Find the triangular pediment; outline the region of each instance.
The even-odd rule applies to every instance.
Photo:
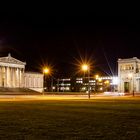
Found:
[[[10,56],[6,56],[8,57],[0,57],[0,62],[4,63],[17,64],[21,65],[25,65],[26,63],[16,59]]]

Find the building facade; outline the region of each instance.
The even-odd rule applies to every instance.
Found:
[[[43,74],[34,72],[25,72],[24,77],[24,87],[27,88],[38,91],[38,92],[42,92],[43,90]]]
[[[132,57],[134,58],[122,59],[118,59],[118,80],[119,78],[118,91],[121,92],[125,92],[129,93],[136,92],[140,92],[140,59],[136,58],[138,57]]]
[[[76,78],[75,85],[76,91],[82,91],[84,92],[88,90],[89,87],[90,89],[90,91],[93,92],[97,92],[112,91],[116,91],[117,89],[118,81],[118,77],[116,76],[101,76],[97,78],[92,77]]]
[[[24,75],[25,67],[26,63],[24,62],[22,62],[12,57],[11,56],[9,53],[7,57],[1,57],[0,60],[0,87],[14,87],[12,88],[20,87],[24,87]]]
[[[43,74],[40,74],[36,73],[32,74],[27,72],[25,72],[25,67],[26,63],[21,61],[14,58],[9,54],[5,57],[0,57],[0,87],[3,88],[27,88],[38,91],[43,91]],[[40,90],[37,90],[38,89]]]
[[[96,78],[92,77],[85,77],[69,78],[61,78],[55,80],[57,81],[54,81],[52,86],[53,90],[53,91],[60,92],[84,92],[88,91],[88,89],[89,87],[91,92],[96,92],[113,91],[117,91],[118,79],[118,78],[116,75],[115,77],[109,76],[103,76],[101,77]],[[50,91],[52,91],[51,89]]]

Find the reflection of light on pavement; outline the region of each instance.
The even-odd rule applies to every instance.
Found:
[[[91,95],[91,100],[88,100],[87,95],[43,95],[45,96],[39,95],[16,95],[18,96],[12,95],[0,95],[0,101],[35,101],[39,100],[37,101],[41,100],[39,101],[43,100],[41,101],[45,100],[43,101],[47,100],[45,101],[50,100],[61,100],[59,101],[63,100],[62,101],[68,100],[67,101],[71,100],[78,101],[78,100],[81,101],[79,100],[85,101],[83,100],[88,101],[92,101],[94,102],[95,100],[102,99],[108,99],[106,100],[111,99],[134,99],[138,100],[136,99],[140,100],[140,97],[134,98],[127,96],[102,96],[104,95],[100,96]]]
[[[104,92],[104,95],[107,96],[125,96],[125,93],[113,92]]]

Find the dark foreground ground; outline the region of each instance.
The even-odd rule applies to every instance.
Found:
[[[103,140],[101,139],[112,140],[131,140],[140,139],[140,98],[138,97],[133,98],[131,97],[121,98],[123,97],[114,98],[108,97],[110,98],[93,99],[89,100],[83,99],[77,99],[73,100],[71,99],[64,100],[66,99],[58,100],[49,100],[21,101],[4,101],[0,102],[0,139],[17,140],[15,139],[21,140],[19,139],[32,140],[59,140],[63,139],[78,140],[90,140],[98,139]]]

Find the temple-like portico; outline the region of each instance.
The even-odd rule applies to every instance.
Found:
[[[24,87],[24,72],[26,63],[18,60],[12,57],[11,56],[9,53],[7,57],[0,57],[0,87],[11,87],[9,88],[13,87],[11,88],[18,87]]]

